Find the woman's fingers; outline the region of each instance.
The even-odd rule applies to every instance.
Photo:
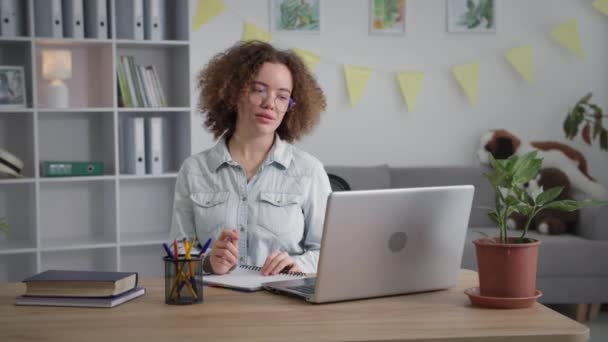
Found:
[[[288,256],[284,258],[275,266],[275,268],[270,271],[271,276],[272,275],[275,275],[279,273],[285,269],[287,267],[293,264],[294,263],[292,259]]]
[[[278,254],[279,256],[280,251],[276,251],[272,253],[266,258],[266,259],[263,266],[262,265],[261,273],[264,275],[266,275],[269,268],[270,263],[274,261]]]
[[[283,260],[287,258],[291,260],[287,252],[275,252],[270,255],[267,259],[267,264],[265,269],[263,269],[262,274],[264,275],[268,275],[277,268],[277,267]]]

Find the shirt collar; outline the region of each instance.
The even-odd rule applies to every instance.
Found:
[[[275,140],[266,160],[262,165],[268,165],[277,164],[286,169],[288,168],[293,158],[293,153],[292,146],[288,143],[280,139],[279,135],[275,133]],[[223,135],[212,148],[208,159],[211,170],[216,171],[225,164],[235,166],[239,164],[233,160],[228,149],[225,135]]]

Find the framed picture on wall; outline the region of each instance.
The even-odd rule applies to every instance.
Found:
[[[26,107],[25,74],[23,66],[0,66],[0,108],[21,108]]]
[[[321,15],[320,10],[321,0],[270,0],[270,21],[271,31],[276,32],[298,32],[320,34],[320,21]]]
[[[496,33],[496,0],[447,0],[447,20],[448,32],[467,32]]]
[[[370,34],[389,35],[403,35],[405,32],[405,0],[369,0],[370,6],[369,30]]]

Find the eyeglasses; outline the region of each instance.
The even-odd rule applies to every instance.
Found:
[[[270,95],[267,88],[261,85],[252,85],[249,91],[249,99],[251,103],[257,106],[261,105],[265,101],[267,100]],[[274,104],[277,111],[284,113],[293,108],[295,103],[291,97],[289,96],[278,94],[274,99]]]

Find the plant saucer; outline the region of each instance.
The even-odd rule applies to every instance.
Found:
[[[526,308],[532,306],[542,294],[541,290],[536,290],[535,295],[530,297],[521,297],[517,298],[511,297],[490,297],[481,295],[479,287],[473,287],[467,289],[464,291],[471,301],[472,305],[481,307],[505,309],[513,309]]]

